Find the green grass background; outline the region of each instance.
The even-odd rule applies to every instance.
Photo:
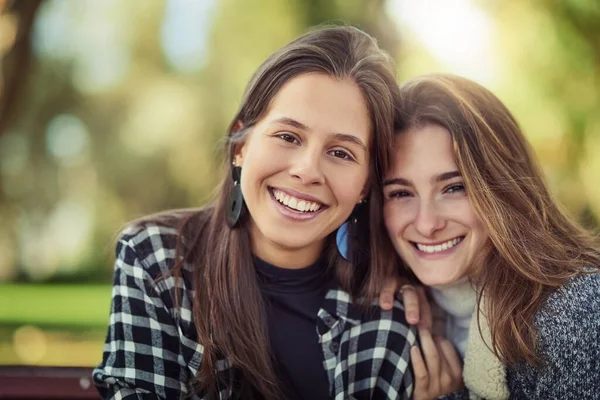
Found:
[[[111,291],[111,285],[32,284],[0,284],[0,364],[79,365],[92,366],[100,361],[108,321]],[[16,348],[16,332],[24,326],[33,328],[41,334],[43,345],[36,347],[32,344],[31,350],[36,354],[33,358],[19,356],[28,349],[21,344],[21,354]]]

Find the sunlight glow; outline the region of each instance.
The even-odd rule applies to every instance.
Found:
[[[415,40],[421,43],[433,57],[451,72],[485,83],[493,80],[496,74],[495,67],[494,26],[491,18],[469,0],[421,0],[417,1],[403,0],[390,0],[388,4],[388,11],[394,20],[398,23],[399,29],[405,40]]]

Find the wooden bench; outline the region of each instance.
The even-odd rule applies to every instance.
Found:
[[[82,367],[49,367],[27,366],[0,366],[0,399],[17,399],[21,400],[48,399],[80,400],[100,398],[91,378],[92,368]]]

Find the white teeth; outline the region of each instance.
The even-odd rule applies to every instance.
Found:
[[[281,191],[273,189],[272,192],[276,200],[288,207],[301,212],[313,212],[318,210],[321,208],[321,204],[304,200],[298,199],[292,196],[288,195]]]
[[[428,253],[434,253],[443,251],[451,248],[455,246],[462,241],[462,237],[460,238],[455,238],[448,241],[444,243],[436,245],[426,245],[417,243],[416,245],[419,250]]]
[[[305,211],[305,206],[306,202],[304,200],[300,200],[299,202],[298,200],[297,206],[296,204],[297,209],[301,211]]]

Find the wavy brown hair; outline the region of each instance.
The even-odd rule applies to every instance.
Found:
[[[485,295],[485,312],[490,325],[493,351],[508,366],[524,361],[537,366],[540,361],[536,351],[535,315],[551,292],[562,286],[571,278],[583,273],[587,266],[600,266],[600,256],[597,238],[583,229],[565,213],[551,194],[530,145],[515,119],[499,99],[484,87],[467,79],[451,75],[426,75],[409,80],[400,87],[399,119],[397,133],[429,124],[435,124],[447,129],[452,137],[455,159],[464,181],[471,202],[477,215],[487,229],[491,245],[484,250],[472,267],[473,280],[482,289],[478,301]]]
[[[393,274],[394,266],[372,249],[383,239],[377,227],[383,224],[378,211],[381,175],[389,166],[392,148],[394,108],[399,92],[391,60],[372,37],[356,28],[344,26],[318,28],[298,38],[272,54],[256,71],[245,90],[239,109],[233,118],[227,134],[224,162],[225,177],[214,201],[202,209],[154,216],[151,220],[177,226],[179,230],[176,251],[178,262],[172,271],[177,279],[185,275],[186,266],[191,266],[195,292],[193,308],[198,340],[203,347],[202,360],[197,378],[199,391],[213,395],[225,387],[233,389],[234,395],[246,399],[256,398],[279,399],[282,393],[270,350],[264,304],[255,273],[248,222],[251,217],[245,207],[237,227],[231,229],[226,225],[227,199],[233,185],[231,171],[234,149],[242,143],[266,112],[273,99],[286,82],[300,74],[319,73],[339,79],[349,79],[359,87],[366,101],[371,122],[369,185],[373,188],[372,199],[358,210],[358,223],[353,224],[349,233],[352,264],[338,255],[333,232],[327,240],[324,256],[335,273],[342,288],[357,298],[372,301],[381,290],[384,280]],[[225,378],[217,373],[217,359],[226,358],[236,370],[235,379]]]

